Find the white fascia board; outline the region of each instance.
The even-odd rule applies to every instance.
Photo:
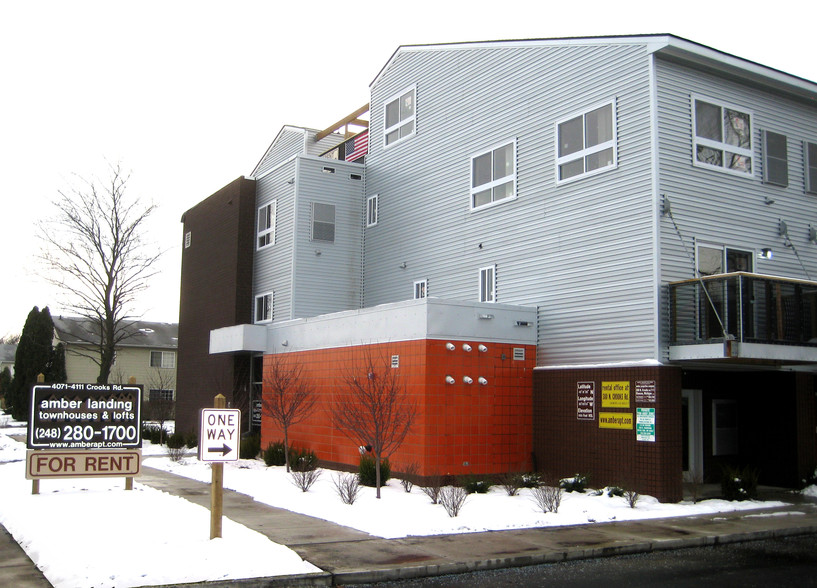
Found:
[[[244,352],[264,352],[267,347],[267,328],[262,325],[255,325],[243,324],[212,330],[210,331],[209,354]]]

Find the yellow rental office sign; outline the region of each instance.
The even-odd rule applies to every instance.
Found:
[[[633,413],[607,412],[599,412],[599,428],[616,429],[633,429]]]
[[[630,381],[617,381],[603,382],[601,383],[601,406],[604,408],[630,408]]]

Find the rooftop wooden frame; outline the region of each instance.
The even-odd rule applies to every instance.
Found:
[[[348,127],[351,124],[368,128],[369,126],[369,121],[358,118],[363,114],[369,111],[369,103],[366,104],[347,116],[319,132],[316,136],[316,141],[319,141],[344,126],[344,136],[347,138],[353,134],[349,132]]]

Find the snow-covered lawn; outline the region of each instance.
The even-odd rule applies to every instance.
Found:
[[[209,540],[209,510],[135,482],[134,491],[125,491],[123,479],[42,480],[39,496],[31,496],[31,482],[24,478],[25,445],[7,437],[13,434],[25,434],[25,428],[16,422],[9,428],[0,428],[0,520],[55,586],[135,586],[319,572],[292,550],[224,517],[222,539]],[[387,538],[422,535],[581,524],[751,509],[783,503],[708,500],[697,503],[663,504],[648,496],[641,496],[633,510],[624,498],[572,493],[565,493],[558,513],[542,513],[526,489],[512,497],[497,485],[487,494],[470,494],[457,518],[449,517],[442,506],[433,504],[417,486],[408,494],[395,478],[382,489],[382,499],[376,500],[373,489],[364,487],[354,505],[342,504],[332,480],[338,473],[325,470],[309,492],[300,492],[282,466],[268,468],[259,459],[224,464],[224,487],[250,495],[260,502],[321,518]],[[191,454],[176,463],[167,458],[165,448],[143,443],[143,465],[210,482],[210,468]]]

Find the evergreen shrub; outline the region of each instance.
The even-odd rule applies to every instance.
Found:
[[[359,464],[358,477],[361,484],[365,486],[376,487],[376,464],[374,456],[362,455]],[[390,478],[390,464],[388,458],[381,459],[380,469],[381,477],[381,486],[385,485]]]

